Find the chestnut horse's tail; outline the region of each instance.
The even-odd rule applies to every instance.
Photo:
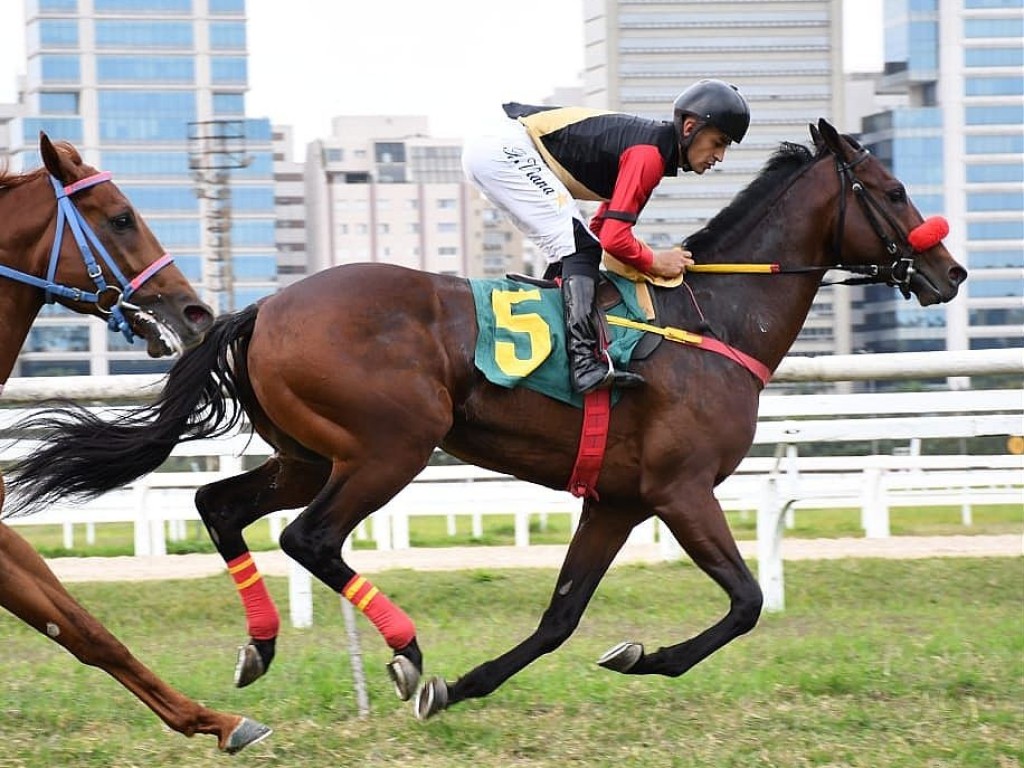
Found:
[[[59,499],[89,500],[129,483],[159,468],[179,442],[219,436],[236,426],[244,412],[243,402],[251,395],[244,360],[259,306],[255,304],[239,312],[219,317],[201,344],[184,353],[171,369],[157,401],[140,408],[126,409],[108,420],[65,400],[18,425],[45,440],[44,447],[15,464],[4,476],[10,495],[4,517],[26,513]]]

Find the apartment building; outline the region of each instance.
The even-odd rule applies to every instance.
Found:
[[[358,262],[384,262],[446,274],[476,277],[499,276],[523,269],[523,243],[517,232],[465,179],[461,168],[461,140],[431,137],[426,116],[338,116],[332,122],[332,135],[310,143],[306,157],[306,179],[310,272],[339,264]]]

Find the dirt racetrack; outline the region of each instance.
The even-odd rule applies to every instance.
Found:
[[[785,539],[782,546],[783,560],[859,558],[898,558],[1024,556],[1024,536],[1012,535],[893,537],[885,539],[846,538],[838,539]],[[534,545],[527,547],[497,546],[430,548],[385,551],[357,549],[345,557],[357,572],[367,574],[390,569],[439,570],[523,568],[559,568],[566,549],[565,545]],[[61,580],[68,582],[153,580],[200,578],[225,572],[224,562],[215,553],[148,557],[123,557],[57,558],[46,561]],[[288,576],[291,560],[279,550],[253,553],[257,564],[265,576]],[[625,546],[613,565],[662,561],[658,545],[635,544]],[[740,541],[741,552],[747,560],[756,560],[756,541]]]

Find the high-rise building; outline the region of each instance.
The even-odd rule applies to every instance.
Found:
[[[959,299],[943,309],[923,309],[879,288],[869,289],[855,316],[856,345],[870,351],[914,351],[1024,347],[1024,7],[1021,0],[886,0],[885,72],[879,87],[885,92],[904,94],[906,105],[866,117],[862,139],[906,184],[924,214],[945,214],[952,228],[945,244],[970,272]]]
[[[74,143],[89,164],[112,172],[117,183],[145,218],[178,265],[217,311],[241,307],[272,290],[276,284],[275,213],[270,121],[246,118],[244,106],[247,81],[245,0],[25,0],[27,70],[21,103],[7,129],[8,150],[14,170],[38,166],[38,132]],[[156,372],[167,370],[168,361],[152,360],[98,323],[49,305],[34,325],[15,372],[16,376]]]
[[[384,262],[446,274],[476,277],[495,277],[523,269],[523,240],[512,227],[465,179],[461,166],[461,140],[432,138],[425,116],[339,116],[332,121],[332,135],[309,144],[306,160],[306,187],[310,273],[333,265],[357,262]]]
[[[716,78],[735,84],[750,102],[752,121],[745,141],[729,150],[724,163],[700,177],[683,173],[660,184],[637,224],[637,234],[654,247],[669,247],[700,228],[749,183],[782,141],[810,143],[808,125],[823,117],[840,127],[844,124],[841,13],[841,0],[683,0],[669,3],[644,0],[584,0],[585,30],[585,97],[587,106],[617,110],[659,120],[671,120],[674,98],[692,83],[703,78]],[[810,355],[851,352],[849,313],[852,292],[845,288],[821,288],[793,352]]]
[[[281,288],[306,276],[308,270],[304,164],[294,160],[292,153],[292,129],[288,126],[274,126],[273,132],[274,152],[275,212],[278,284]]]

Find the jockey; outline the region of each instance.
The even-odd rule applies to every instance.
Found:
[[[676,176],[680,168],[700,175],[723,160],[728,146],[744,138],[750,119],[747,102],[734,85],[708,78],[692,85],[675,99],[673,122],[651,120],[626,114],[578,107],[531,106],[514,103],[502,105],[508,118],[492,133],[466,141],[461,162],[468,178],[541,250],[549,264],[546,274],[550,279],[561,273],[571,382],[577,393],[610,386],[635,387],[644,383],[642,376],[613,368],[605,350],[595,297],[602,251],[647,274],[668,279],[678,277],[693,260],[689,252],[679,247],[656,252],[635,237],[631,228],[663,176]],[[588,226],[575,200],[602,201]]]

